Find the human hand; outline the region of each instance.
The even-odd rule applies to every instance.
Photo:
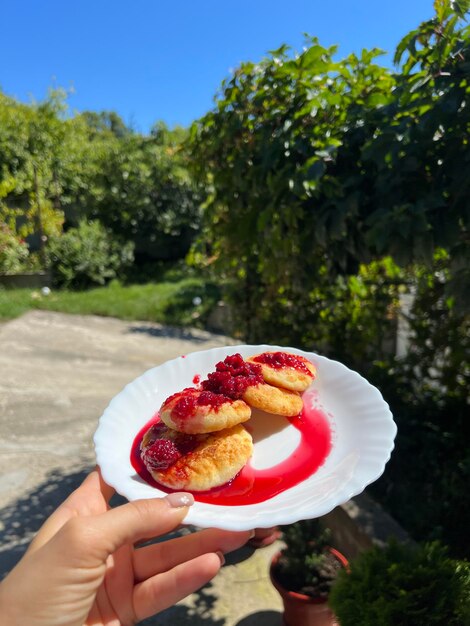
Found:
[[[223,563],[223,554],[242,546],[251,537],[249,532],[231,532],[213,529],[207,529],[163,542],[140,547],[134,544],[172,531],[182,522],[194,498],[189,493],[175,493],[162,498],[136,501],[111,509],[108,504],[113,492],[96,469],[44,523],[24,556],[0,585],[0,612],[3,626],[35,626],[130,625],[167,608],[205,584],[214,577]]]

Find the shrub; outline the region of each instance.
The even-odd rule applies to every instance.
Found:
[[[210,314],[216,306],[220,298],[220,291],[217,285],[208,281],[195,277],[193,278],[188,278],[178,291],[176,291],[164,310],[163,317],[164,321],[169,324],[186,325],[202,328],[206,328]],[[166,280],[171,280],[171,273]]]
[[[0,224],[0,273],[17,273],[24,269],[24,268],[29,256],[29,249],[26,243],[15,235],[6,224]]]
[[[93,285],[103,285],[109,280],[117,277],[119,271],[133,260],[133,245],[129,243],[122,244],[112,238],[106,229],[97,221],[88,222],[83,219],[76,228],[72,228],[61,236],[49,239],[47,251],[48,261],[52,269],[54,283],[59,287],[86,288]]]
[[[392,540],[384,549],[377,547],[365,552],[350,564],[350,573],[340,572],[329,597],[329,602],[342,626],[443,626],[461,626],[468,624],[470,593],[470,570],[468,564],[451,559],[443,546],[437,542],[414,546],[407,546]]]

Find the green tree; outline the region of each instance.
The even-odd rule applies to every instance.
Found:
[[[376,210],[368,217],[367,242],[377,254],[390,253],[402,266],[416,261],[431,266],[435,250],[443,249],[449,252],[451,273],[447,293],[453,294],[462,308],[469,306],[467,283],[469,276],[470,172],[469,149],[470,113],[468,102],[470,91],[470,27],[467,20],[470,3],[466,1],[435,0],[435,16],[406,35],[397,47],[395,61],[401,71],[396,76],[396,87],[390,104],[384,108],[384,116],[380,127],[362,149],[364,167],[375,169]]]
[[[0,93],[0,184],[5,191],[0,193],[0,208],[2,219],[24,236],[36,234],[38,239],[38,246],[41,250],[47,237],[60,231],[63,220],[63,214],[60,208],[52,199],[58,195],[59,156],[65,137],[64,128],[60,116],[64,109],[64,93],[60,92],[50,92],[49,97],[42,102],[27,107]]]
[[[117,234],[134,242],[137,254],[153,258],[181,258],[186,252],[199,227],[201,196],[190,177],[183,157],[176,146],[162,142],[161,135],[147,137],[134,134],[120,140],[101,162],[96,182],[101,192],[90,211],[90,215],[99,219]]]
[[[194,164],[200,179],[207,177],[210,193],[205,212],[206,226],[202,248],[216,258],[215,267],[227,277],[227,283],[243,301],[245,337],[250,340],[260,339],[276,318],[280,309],[286,313],[286,325],[292,328],[304,326],[303,314],[309,315],[312,290],[334,281],[339,272],[356,273],[361,262],[369,262],[373,256],[369,246],[363,245],[366,219],[375,208],[371,196],[372,174],[360,166],[361,149],[367,137],[373,137],[382,107],[390,101],[395,81],[387,70],[373,62],[379,51],[363,51],[360,57],[353,55],[339,63],[333,59],[337,48],[324,48],[313,38],[302,54],[296,55],[285,45],[257,64],[245,63],[224,83],[215,108],[191,128],[191,145]],[[261,309],[267,314],[262,328],[255,322]]]
[[[135,242],[138,254],[159,258],[181,258],[186,252],[199,226],[200,193],[189,176],[186,159],[180,148],[187,131],[181,128],[169,129],[162,123],[156,124],[149,137],[130,130],[114,111],[86,112],[76,115],[69,115],[65,92],[54,91],[42,102],[25,105],[0,93],[0,218],[22,237],[27,237],[33,248],[42,248],[47,238],[61,232],[63,222],[67,228],[78,225],[82,218],[98,218],[121,238]]]
[[[102,111],[98,112],[92,111],[84,111],[79,116],[91,130],[95,132],[97,135],[108,132],[120,139],[127,136],[132,133],[132,130],[128,127],[117,113],[113,111]]]

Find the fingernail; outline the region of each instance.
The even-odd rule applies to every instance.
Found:
[[[174,508],[178,508],[190,506],[194,504],[194,497],[189,493],[183,492],[174,493],[168,494],[165,498],[170,506],[170,507]]]
[[[217,551],[216,553],[220,560],[222,566],[223,565],[225,564],[225,558],[222,552],[221,551]]]
[[[250,531],[250,533],[249,538],[252,539],[255,535],[255,531],[254,529]]]

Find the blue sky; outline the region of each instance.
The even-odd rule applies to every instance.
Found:
[[[243,60],[259,60],[268,51],[286,43],[297,49],[303,46],[303,33],[317,36],[323,45],[338,44],[341,56],[366,48],[379,47],[390,53],[382,59],[384,64],[391,65],[391,54],[401,37],[433,14],[432,0],[269,0],[174,0],[170,2],[162,0],[4,0],[0,16],[0,89],[24,101],[43,98],[51,86],[75,89],[68,102],[72,110],[115,110],[138,131],[146,132],[156,120],[163,120],[169,125],[187,125],[210,109],[220,82]]]

